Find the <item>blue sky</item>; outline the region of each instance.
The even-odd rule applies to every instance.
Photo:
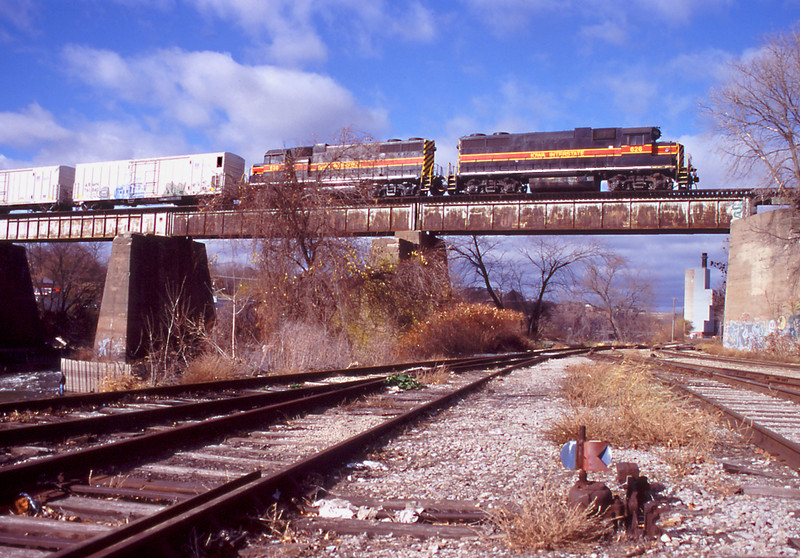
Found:
[[[342,127],[380,139],[420,136],[437,140],[440,164],[454,161],[458,137],[472,132],[558,130],[584,126],[661,126],[664,138],[685,142],[705,188],[747,186],[746,181],[728,179],[714,137],[708,133],[698,108],[712,87],[726,76],[726,63],[757,48],[766,35],[787,30],[800,20],[800,0],[369,0],[0,0],[0,169],[221,150],[242,154],[251,165],[269,148],[336,139]],[[719,254],[723,238],[718,236],[610,239],[625,254],[650,266],[660,278],[661,305],[682,294],[683,268],[696,266],[702,251]],[[669,254],[666,263],[652,254]]]

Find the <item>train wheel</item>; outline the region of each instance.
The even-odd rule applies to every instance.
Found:
[[[607,179],[609,190],[614,191],[620,191],[624,189],[624,177],[620,175],[616,175]]]
[[[483,193],[485,190],[482,183],[477,180],[473,179],[468,181],[464,189],[464,192],[471,195]]]

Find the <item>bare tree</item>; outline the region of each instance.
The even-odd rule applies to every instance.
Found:
[[[595,264],[588,267],[580,282],[580,286],[584,294],[585,302],[604,316],[612,336],[622,343],[640,336],[647,329],[643,327],[643,315],[650,305],[652,298],[652,279],[640,270],[631,269],[628,262],[624,257],[614,254],[604,254]]]
[[[731,158],[734,174],[761,177],[761,185],[778,193],[785,203],[790,203],[796,208],[800,207],[800,154],[797,149],[800,144],[800,27],[788,32],[770,37],[758,52],[734,62],[727,83],[713,91],[705,110],[711,117],[717,132],[722,136],[724,148]]]
[[[94,243],[54,243],[32,245],[28,251],[31,274],[46,331],[50,337],[60,336],[73,346],[88,346],[92,343],[101,301],[106,271],[101,245]]]
[[[254,305],[263,360],[267,365],[295,367],[329,358],[328,366],[349,364],[369,358],[370,345],[378,338],[397,340],[397,332],[419,321],[449,293],[445,264],[422,252],[405,261],[369,264],[364,240],[342,237],[332,208],[349,205],[372,195],[376,182],[381,179],[375,167],[377,144],[348,137],[338,140],[337,144],[310,154],[309,149],[277,150],[270,155],[271,165],[262,182],[247,185],[241,206],[243,220],[256,214],[265,216],[254,226],[259,240],[255,264],[257,273],[247,285],[248,292],[257,295]],[[296,352],[302,349],[316,358],[309,359]],[[275,172],[276,164],[283,164],[282,172]]]
[[[574,285],[576,280],[576,269],[598,257],[600,250],[595,244],[569,242],[557,237],[537,237],[534,242],[521,248],[520,252],[529,265],[522,271],[521,284],[527,283],[533,295],[525,311],[527,323],[528,335],[537,339],[541,333],[541,323],[545,310],[545,297],[555,291],[568,289]],[[532,265],[533,273],[527,272]]]
[[[329,210],[334,205],[349,202],[359,195],[361,183],[358,176],[352,176],[354,168],[358,169],[358,156],[363,156],[364,151],[353,137],[343,135],[339,142],[346,147],[332,150],[337,154],[319,165],[319,172],[309,173],[307,153],[304,160],[291,149],[285,151],[282,172],[269,175],[267,181],[247,185],[240,208],[244,210],[254,209],[267,211],[266,216],[256,224],[257,234],[261,239],[258,251],[259,287],[262,294],[259,306],[259,322],[262,335],[268,336],[285,320],[311,321],[326,325],[331,324],[354,253],[358,250],[356,241],[339,237]]]
[[[569,241],[556,237],[537,237],[517,248],[518,258],[509,257],[502,248],[501,240],[471,235],[467,240],[453,242],[450,246],[457,260],[475,277],[482,281],[496,308],[513,308],[524,313],[528,335],[537,339],[542,333],[542,322],[548,307],[547,297],[575,285],[577,269],[588,263],[601,252],[595,244]],[[500,287],[505,287],[508,293],[501,292]]]
[[[143,364],[150,382],[154,385],[175,381],[178,376],[185,371],[189,363],[207,348],[209,339],[208,328],[210,320],[208,311],[198,307],[192,298],[184,282],[166,284],[163,300],[154,308],[152,313],[145,317],[143,342],[146,355]]]
[[[453,259],[467,269],[467,273],[477,277],[484,285],[495,307],[502,310],[504,306],[502,298],[502,292],[498,292],[507,276],[507,266],[502,260],[502,253],[499,253],[499,240],[485,236],[473,235],[465,238],[455,240],[448,246],[454,255]]]

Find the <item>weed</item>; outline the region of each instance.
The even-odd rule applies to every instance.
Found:
[[[605,537],[612,532],[612,524],[599,516],[590,509],[586,510],[568,504],[565,495],[558,493],[547,480],[546,483],[534,490],[526,502],[518,509],[503,509],[493,517],[494,522],[503,534],[506,545],[517,551],[540,551],[569,548],[575,549]]]
[[[448,366],[437,366],[436,367],[419,371],[416,375],[416,379],[423,385],[434,385],[447,383],[453,375],[453,373]]]
[[[276,504],[274,504],[258,519],[264,526],[268,536],[275,538],[283,542],[291,542],[294,538],[294,533],[288,520],[284,518],[284,511]]]
[[[190,361],[181,377],[181,383],[194,383],[218,380],[234,379],[243,375],[241,368],[234,360],[222,355],[209,353],[204,353],[194,360]]]
[[[398,374],[393,374],[387,378],[386,383],[387,385],[397,387],[404,391],[408,390],[423,389],[424,387],[420,382],[411,375],[402,373],[396,373]]]
[[[354,361],[351,346],[344,335],[334,335],[322,325],[300,321],[285,323],[271,335],[269,342],[264,345],[261,366],[273,373],[293,373],[326,368],[343,368]]]
[[[614,445],[625,447],[648,446],[665,446],[671,448],[693,447],[696,454],[700,454],[711,448],[716,441],[714,429],[708,427],[715,422],[713,416],[689,406],[686,401],[655,380],[647,369],[641,366],[605,364],[587,364],[570,367],[562,386],[562,393],[570,405],[570,410],[554,422],[547,434],[550,439],[558,443],[563,443],[573,438],[581,425],[586,425],[588,437],[602,439]]]
[[[146,387],[147,384],[140,378],[132,374],[122,373],[124,374],[109,374],[102,377],[98,383],[98,392],[109,392],[136,389]]]

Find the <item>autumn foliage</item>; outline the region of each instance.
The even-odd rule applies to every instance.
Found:
[[[400,340],[400,352],[405,356],[420,358],[439,356],[456,356],[469,354],[497,352],[511,350],[526,350],[528,346],[525,336],[525,328],[523,315],[516,311],[495,308],[482,304],[467,304],[463,303],[442,309],[410,329]]]

